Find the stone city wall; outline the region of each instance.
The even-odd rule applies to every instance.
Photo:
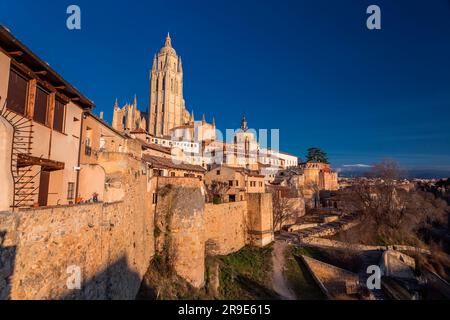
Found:
[[[204,215],[204,199],[205,195],[203,184],[199,179],[195,178],[158,177],[158,199],[155,211],[155,226],[156,248],[157,252],[165,258],[170,267],[172,267],[176,273],[195,287],[200,287],[204,285],[205,264]]]
[[[154,220],[150,205],[151,198],[146,191],[146,176],[141,176],[133,172],[122,182],[127,196],[124,201],[108,204],[98,203],[37,209],[15,212],[0,212],[0,299],[134,299],[154,252]],[[81,290],[69,290],[67,284],[75,282],[78,269],[81,273]]]
[[[234,202],[215,205],[216,204],[205,204],[205,233],[207,254],[214,255],[226,255],[238,251],[246,245],[247,231],[246,221],[247,209],[247,201],[242,201],[240,202]]]
[[[248,194],[247,199],[247,210],[248,243],[255,246],[262,247],[267,245],[274,241],[273,218],[273,214],[272,193],[256,193],[254,194]]]

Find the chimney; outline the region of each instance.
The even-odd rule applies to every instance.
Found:
[[[103,120],[104,118],[104,113],[102,110],[100,113],[100,119]]]

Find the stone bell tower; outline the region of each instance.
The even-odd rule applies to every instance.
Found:
[[[189,122],[190,118],[189,112],[185,109],[185,101],[183,97],[183,73],[181,57],[178,56],[172,45],[169,33],[166,38],[164,47],[154,57],[152,69],[150,75],[150,94],[149,123],[148,132],[152,135],[160,137],[170,135],[170,129],[183,125]]]

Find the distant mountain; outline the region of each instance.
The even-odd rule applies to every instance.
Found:
[[[371,170],[371,166],[361,165],[351,165],[349,166],[344,166],[336,168],[337,173],[338,172],[340,177],[349,177],[347,178],[359,177],[368,176]]]

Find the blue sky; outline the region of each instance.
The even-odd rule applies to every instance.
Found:
[[[123,104],[137,94],[139,107],[144,110],[148,107],[148,82],[153,56],[163,44],[165,36],[170,30],[174,47],[183,59],[186,104],[199,117],[205,112],[208,121],[215,115],[219,129],[237,128],[242,114],[246,115],[250,126],[256,128],[280,128],[282,150],[304,157],[307,147],[316,146],[326,149],[334,166],[348,164],[370,164],[387,157],[394,158],[406,167],[450,169],[450,0],[416,1],[315,0],[278,1],[234,0],[136,1],[51,1],[2,0],[0,4],[0,23],[5,24],[18,38],[97,104],[95,112],[105,111],[107,120],[111,119],[115,97]],[[82,13],[82,31],[69,31],[66,27],[66,7],[71,4],[80,5]],[[370,31],[366,28],[366,8],[372,4],[380,5],[382,12],[382,30]]]

